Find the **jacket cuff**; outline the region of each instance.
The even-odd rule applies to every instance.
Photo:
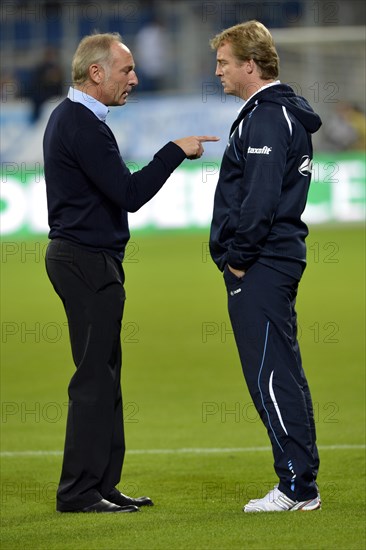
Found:
[[[233,256],[229,253],[228,252],[227,259],[227,264],[228,264],[233,268],[238,270],[245,271],[249,269],[255,262],[257,258],[256,257],[248,259],[244,261],[236,256],[237,255]]]

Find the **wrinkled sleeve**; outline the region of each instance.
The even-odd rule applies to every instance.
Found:
[[[74,138],[73,149],[78,163],[88,178],[98,189],[104,195],[115,204],[129,212],[135,212],[151,199],[161,188],[174,170],[179,166],[186,156],[182,149],[172,142],[168,143],[157,152],[149,164],[138,171],[131,173],[121,156],[116,143],[105,125],[100,124],[98,128],[85,126],[77,131]]]

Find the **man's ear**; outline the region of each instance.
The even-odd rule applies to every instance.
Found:
[[[100,84],[102,81],[104,77],[104,71],[100,64],[91,64],[89,68],[89,76],[90,80],[96,84]]]
[[[255,71],[256,65],[253,59],[250,59],[244,62],[244,67],[247,73],[247,74],[251,74]]]

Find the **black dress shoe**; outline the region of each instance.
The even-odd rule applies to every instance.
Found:
[[[140,510],[137,506],[129,505],[117,505],[105,499],[101,499],[101,500],[94,504],[84,508],[80,509],[64,511],[62,512],[72,512],[76,513],[80,512],[85,513],[111,513],[115,512],[122,513],[136,512]]]
[[[117,490],[113,490],[107,497],[108,501],[114,504],[122,507],[129,506],[141,507],[142,506],[153,506],[153,502],[150,498],[145,496],[136,498],[129,497],[121,493]]]

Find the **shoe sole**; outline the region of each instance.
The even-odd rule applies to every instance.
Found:
[[[248,505],[243,508],[244,513],[256,513],[287,512],[299,511],[304,512],[321,510],[321,503],[318,499],[314,499],[314,500],[297,503],[293,507],[286,510],[264,510],[259,507],[255,507],[254,502],[249,509],[246,509]]]
[[[321,503],[318,499],[317,501],[303,502],[297,504],[292,508],[288,511],[313,511],[320,510],[321,508]],[[314,504],[311,503],[314,502]]]

